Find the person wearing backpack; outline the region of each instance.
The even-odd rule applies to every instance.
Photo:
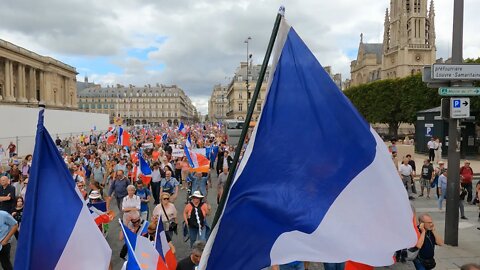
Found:
[[[97,158],[94,163],[94,167],[92,168],[91,175],[91,180],[95,180],[96,182],[100,183],[104,186],[105,186],[107,177],[107,174],[105,169],[101,164],[101,160]]]
[[[195,191],[190,197],[192,201],[186,205],[183,213],[184,221],[188,228],[190,240],[190,245],[192,248],[194,241],[199,240],[206,241],[207,228],[206,227],[206,217],[209,213],[210,209],[207,203],[203,202],[204,197],[199,191]]]

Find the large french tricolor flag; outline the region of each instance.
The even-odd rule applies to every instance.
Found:
[[[158,222],[157,225],[156,235],[154,244],[156,249],[163,260],[166,264],[168,269],[171,270],[175,270],[177,266],[177,263],[175,255],[171,249],[168,243],[162,222]]]
[[[266,99],[259,119],[238,169],[221,216],[208,241],[200,266],[202,270],[230,269],[260,269],[275,264],[283,264],[295,261],[342,262],[350,260],[374,266],[385,266],[393,263],[392,256],[396,250],[415,246],[417,239],[412,221],[413,215],[406,191],[392,162],[385,144],[334,83],[295,31],[282,19],[276,42],[271,75],[267,87]]]
[[[134,233],[120,221],[120,225],[122,230],[125,237],[125,243],[128,249],[128,261],[123,269],[130,270],[150,269],[163,270],[169,270],[163,259],[150,240],[140,234],[136,234]]]
[[[80,270],[87,269],[108,269],[111,256],[111,249],[95,223],[86,204],[83,200],[64,162],[44,125],[44,109],[40,109],[35,145],[33,162],[30,172],[30,180],[26,195],[25,206],[22,221],[22,232],[19,236],[15,259],[15,269],[21,270],[66,269]]]

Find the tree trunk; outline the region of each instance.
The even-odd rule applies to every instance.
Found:
[[[392,123],[388,123],[389,131],[389,136],[391,136],[393,138],[398,139],[398,131],[400,123],[396,122],[390,122]]]

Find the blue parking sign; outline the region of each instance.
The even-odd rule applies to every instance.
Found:
[[[453,108],[461,108],[461,100],[459,99],[454,99],[453,102]]]
[[[432,137],[433,135],[433,127],[426,127],[426,137]]]

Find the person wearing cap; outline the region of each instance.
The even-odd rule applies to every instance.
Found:
[[[191,248],[196,240],[201,240],[206,241],[206,218],[210,210],[208,204],[203,201],[204,196],[197,189],[190,197],[191,201],[185,207],[183,214],[184,219],[189,231],[190,243]]]
[[[461,184],[462,188],[465,188],[467,192],[467,203],[471,203],[473,198],[472,187],[473,173],[474,175],[473,170],[470,166],[470,163],[467,159],[464,163],[464,164],[465,165],[460,168],[460,176]]]
[[[156,206],[153,211],[152,216],[152,222],[158,222],[159,220],[163,223],[164,229],[167,235],[171,237],[173,236],[173,231],[170,225],[172,222],[178,224],[177,217],[177,210],[174,204],[170,202],[170,193],[161,193],[161,203]]]

